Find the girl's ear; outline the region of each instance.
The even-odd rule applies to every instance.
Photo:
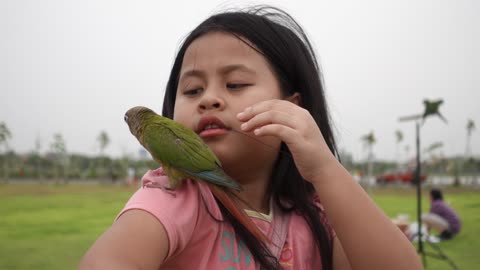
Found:
[[[285,98],[285,100],[289,101],[299,106],[301,106],[301,96],[299,92],[295,92],[295,93]]]

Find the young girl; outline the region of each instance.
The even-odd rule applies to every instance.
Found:
[[[415,251],[407,239],[352,178],[336,158],[336,149],[326,105],[320,70],[310,43],[299,25],[287,14],[275,8],[261,7],[243,11],[221,13],[207,19],[191,32],[182,45],[175,60],[167,86],[163,107],[163,115],[172,118],[197,132],[219,158],[225,171],[242,185],[243,190],[237,194],[246,204],[242,205],[254,223],[270,240],[265,242],[256,239],[223,208],[204,185],[192,180],[186,180],[180,188],[172,192],[158,187],[166,184],[168,180],[161,169],[148,172],[142,179],[143,187],[134,194],[111,227],[94,243],[81,262],[80,269],[388,269],[422,269]]]

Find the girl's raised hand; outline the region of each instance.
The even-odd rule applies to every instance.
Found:
[[[311,182],[318,181],[315,177],[319,171],[324,169],[334,162],[338,162],[329,149],[316,123],[310,113],[305,109],[292,102],[285,100],[269,100],[260,102],[249,107],[237,115],[237,118],[244,123],[240,126],[243,132],[249,132],[253,131],[256,136],[274,136],[286,143],[292,155],[296,165],[303,178]]]

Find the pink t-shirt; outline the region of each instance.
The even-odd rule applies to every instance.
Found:
[[[168,181],[161,168],[146,173],[142,179],[142,187],[130,199],[117,218],[127,211],[133,209],[139,209],[149,212],[163,224],[169,239],[169,252],[161,269],[223,269],[227,270],[254,269],[259,269],[259,265],[255,264],[252,256],[242,241],[237,241],[233,228],[228,222],[222,222],[222,216],[214,198],[208,187],[196,181],[188,180],[179,188],[174,191],[162,189],[150,185],[166,185]],[[307,223],[303,217],[293,212],[290,215],[285,243],[280,252],[279,261],[283,269],[321,269],[321,257],[312,234]],[[253,222],[270,238],[278,231],[271,228],[277,228],[275,221],[280,218],[274,215],[276,211],[270,211],[270,216],[258,214],[249,214]]]

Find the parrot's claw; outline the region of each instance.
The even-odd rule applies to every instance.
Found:
[[[162,184],[154,182],[152,182],[147,184],[146,183],[145,187],[152,188],[159,188],[169,194],[173,196],[175,196],[176,195],[174,189],[167,185]]]
[[[167,193],[175,197],[176,195],[175,190],[172,188],[168,186],[164,186],[160,188],[162,189],[162,190]]]
[[[159,188],[163,189],[164,187],[164,185],[156,182],[151,182],[146,184],[145,183],[145,187],[154,188]]]

